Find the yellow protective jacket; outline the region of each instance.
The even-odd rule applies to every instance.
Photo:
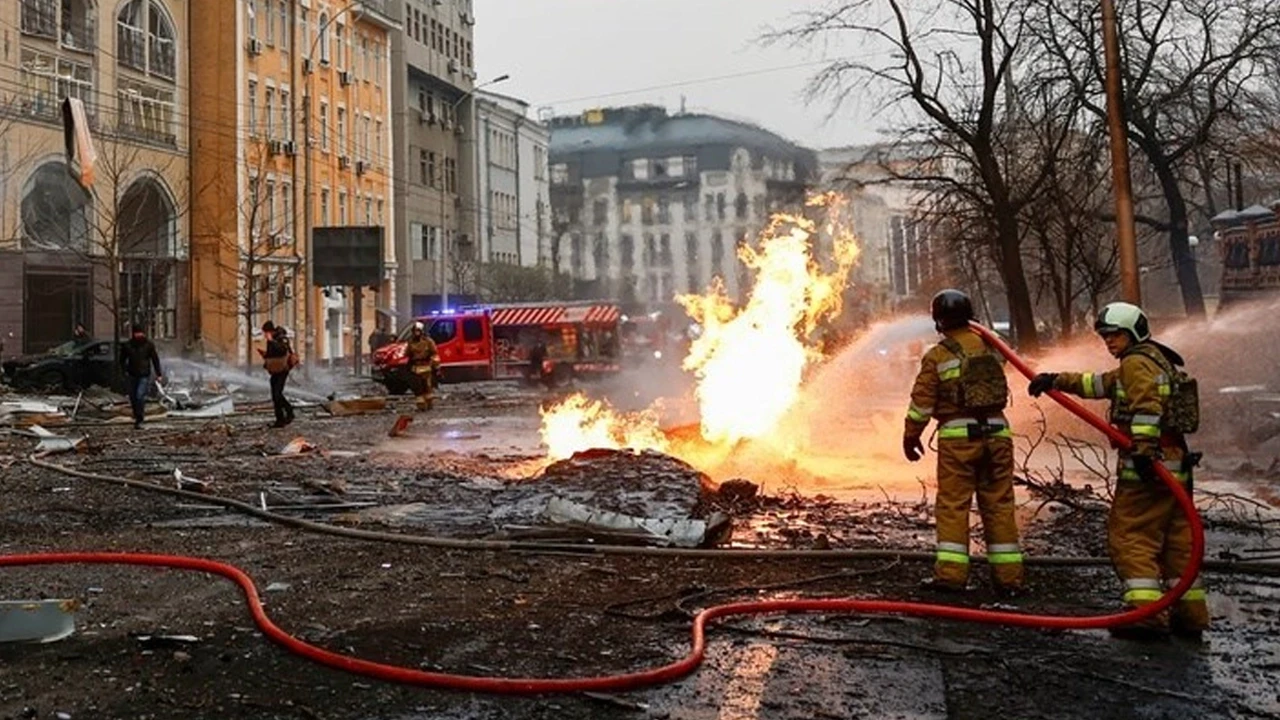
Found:
[[[940,343],[932,346],[923,356],[920,369],[915,380],[905,422],[904,435],[909,438],[920,438],[932,418],[937,420],[941,427],[955,420],[1003,418],[1000,413],[984,418],[975,418],[972,413],[957,405],[951,399],[955,395],[944,391],[949,383],[960,382],[961,359]],[[967,327],[944,332],[946,336],[955,340],[968,356],[992,351],[977,333]]]
[[[424,334],[421,339],[417,340],[410,339],[407,345],[406,353],[410,367],[429,365],[434,366],[438,364],[438,351],[435,342],[428,336]]]
[[[1171,392],[1171,379],[1163,366],[1146,353],[1160,356],[1161,350],[1156,345],[1144,342],[1132,347],[1121,356],[1118,369],[1100,373],[1060,373],[1055,380],[1055,389],[1084,398],[1110,400],[1109,421],[1133,440],[1133,451],[1120,451],[1120,478],[1137,479],[1129,456],[1136,454],[1173,461],[1182,459],[1186,440],[1178,433],[1162,426]],[[1170,470],[1178,470],[1178,463],[1170,463]]]

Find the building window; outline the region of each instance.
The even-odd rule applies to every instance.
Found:
[[[558,163],[551,166],[551,183],[557,185],[564,185],[570,182],[569,166],[565,163]]]
[[[334,30],[334,61],[335,67],[341,70],[345,69],[347,60],[346,55],[346,50],[344,28],[343,23],[337,23]]]
[[[595,273],[597,278],[602,278],[608,276],[609,266],[609,258],[607,238],[605,233],[601,232],[596,234],[593,247],[593,258]]]
[[[147,73],[172,81],[176,76],[176,36],[169,18],[156,0],[132,0],[122,7],[117,17],[117,48],[116,57],[118,64],[138,71]]]
[[[724,193],[716,193],[716,212],[718,220],[722,221],[726,219],[726,197]]]
[[[684,195],[682,199],[683,218],[686,224],[694,224],[698,221],[697,214],[697,195],[693,194]]]
[[[257,134],[257,81],[249,80],[247,90],[247,105],[246,112],[247,116],[246,120],[250,136]]]
[[[338,154],[345,157],[347,154],[347,137],[346,114],[346,108],[339,106],[336,111],[336,143]]]
[[[652,225],[654,220],[654,200],[650,197],[646,197],[642,199],[641,206],[641,222],[645,225]]]
[[[257,0],[246,0],[245,19],[247,36],[251,39],[257,39],[258,35],[257,24]]]
[[[96,48],[96,5],[90,0],[62,0],[60,18],[58,4],[53,0],[21,0],[20,29],[22,33],[52,40],[59,40],[62,46],[72,50],[91,52]]]
[[[737,196],[735,202],[735,211],[736,219],[740,220],[744,220],[748,219],[749,211],[749,205],[747,196],[744,192],[740,192]]]
[[[268,179],[265,183],[263,192],[259,228],[255,228],[255,237],[274,238],[278,230],[275,209],[276,196],[275,191],[275,181]]]
[[[412,260],[423,260],[426,256],[426,234],[425,227],[420,223],[410,222],[410,254]]]
[[[636,180],[648,180],[650,176],[650,160],[645,158],[631,160],[631,166],[632,178]]]
[[[668,197],[664,195],[657,198],[657,222],[660,224],[671,224],[670,202]]]
[[[725,277],[724,270],[724,246],[721,231],[717,230],[712,233],[711,252],[711,267],[713,275],[719,275],[722,279]]]
[[[292,42],[292,37],[289,31],[288,20],[288,7],[290,0],[277,0],[277,8],[280,32],[279,33],[279,46],[282,51],[287,53],[291,50]]]
[[[276,0],[266,0],[266,11],[265,15],[266,35],[265,41],[269,45],[274,46],[275,42],[275,10]]]
[[[337,197],[338,226],[346,226],[348,223],[348,201],[346,191],[340,190]]]
[[[329,106],[327,101],[321,101],[319,108],[319,123],[320,145],[322,151],[327,153],[329,149]]]
[[[457,191],[457,168],[456,159],[452,158],[445,158],[444,162],[445,166],[445,192],[454,193]]]
[[[632,274],[634,266],[634,240],[631,235],[623,234],[620,239],[621,264],[623,276]]]
[[[275,126],[276,121],[275,114],[275,87],[267,86],[265,90],[263,114],[264,118],[265,128],[264,135],[269,139],[273,139],[276,137]]]
[[[330,191],[327,189],[322,189],[320,194],[319,207],[319,215],[318,224],[321,226],[328,226],[330,221]]]
[[[320,51],[320,63],[325,64],[330,64],[330,49],[329,32],[328,28],[329,18],[328,14],[322,12],[319,16],[317,24],[317,40]]]
[[[22,0],[20,26],[22,32],[28,34],[56,40],[57,34],[56,7],[53,0]]]
[[[96,113],[97,104],[93,84],[93,70],[90,65],[39,53],[24,49],[21,56],[21,80],[25,96],[23,109],[27,114],[51,120],[61,120],[61,103],[64,98],[72,97],[80,99],[84,104],[87,112],[92,118]]]
[[[710,222],[715,220],[715,199],[713,194],[708,193],[704,197],[705,220]]]
[[[673,267],[673,257],[671,245],[671,240],[669,235],[664,233],[660,236],[659,253],[659,263],[662,267],[669,268]]]
[[[309,11],[305,8],[298,8],[298,17],[299,37],[301,41],[301,48],[305,58],[311,59],[312,43],[309,28]]]
[[[173,90],[121,78],[118,89],[117,121],[119,133],[135,138],[171,146],[176,145],[176,112]]]
[[[291,98],[289,91],[284,89],[279,90],[280,102],[280,136],[287,141],[293,139],[293,128]]]
[[[293,214],[292,191],[292,186],[288,183],[283,183],[281,187],[281,233],[284,237],[292,239],[294,233],[295,219]]]
[[[701,289],[701,279],[698,238],[697,233],[689,232],[685,234],[686,251],[685,255],[687,282],[686,290],[690,293],[698,293]]]
[[[593,224],[597,226],[602,226],[607,223],[608,215],[608,199],[597,199],[593,201]]]
[[[374,163],[380,166],[384,164],[385,156],[383,141],[383,123],[381,119],[375,121],[375,134],[373,156]]]

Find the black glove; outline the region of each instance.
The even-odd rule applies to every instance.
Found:
[[[924,452],[924,448],[919,437],[903,437],[903,453],[907,460],[914,462],[920,460]]]
[[[1158,482],[1159,480],[1155,468],[1155,461],[1151,456],[1145,455],[1133,455],[1131,458],[1135,471],[1140,479],[1146,482]]]
[[[1044,393],[1053,389],[1057,377],[1057,373],[1039,373],[1030,383],[1028,389],[1029,394],[1034,397],[1038,397]]]

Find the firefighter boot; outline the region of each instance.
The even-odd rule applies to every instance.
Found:
[[[1139,641],[1155,641],[1167,638],[1169,631],[1169,611],[1163,611],[1156,615],[1143,621],[1127,625],[1109,628],[1109,632],[1112,637],[1119,639]],[[1125,610],[1131,610],[1151,604],[1147,602],[1132,602]]]

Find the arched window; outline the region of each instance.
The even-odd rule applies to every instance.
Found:
[[[177,262],[176,211],[171,196],[155,177],[145,177],[131,183],[121,198],[116,220],[119,239],[117,254],[120,262],[119,288],[121,309],[129,321],[143,324],[153,338],[174,338],[177,331],[177,291],[180,268]]]
[[[24,244],[28,249],[43,250],[72,250],[86,253],[89,249],[89,234],[92,199],[80,185],[73,180],[64,162],[54,161],[39,166],[31,175],[24,188],[21,203],[21,213]]]
[[[132,69],[172,81],[176,76],[176,34],[169,14],[158,0],[130,0],[121,9],[117,17],[117,60],[119,64]]]

